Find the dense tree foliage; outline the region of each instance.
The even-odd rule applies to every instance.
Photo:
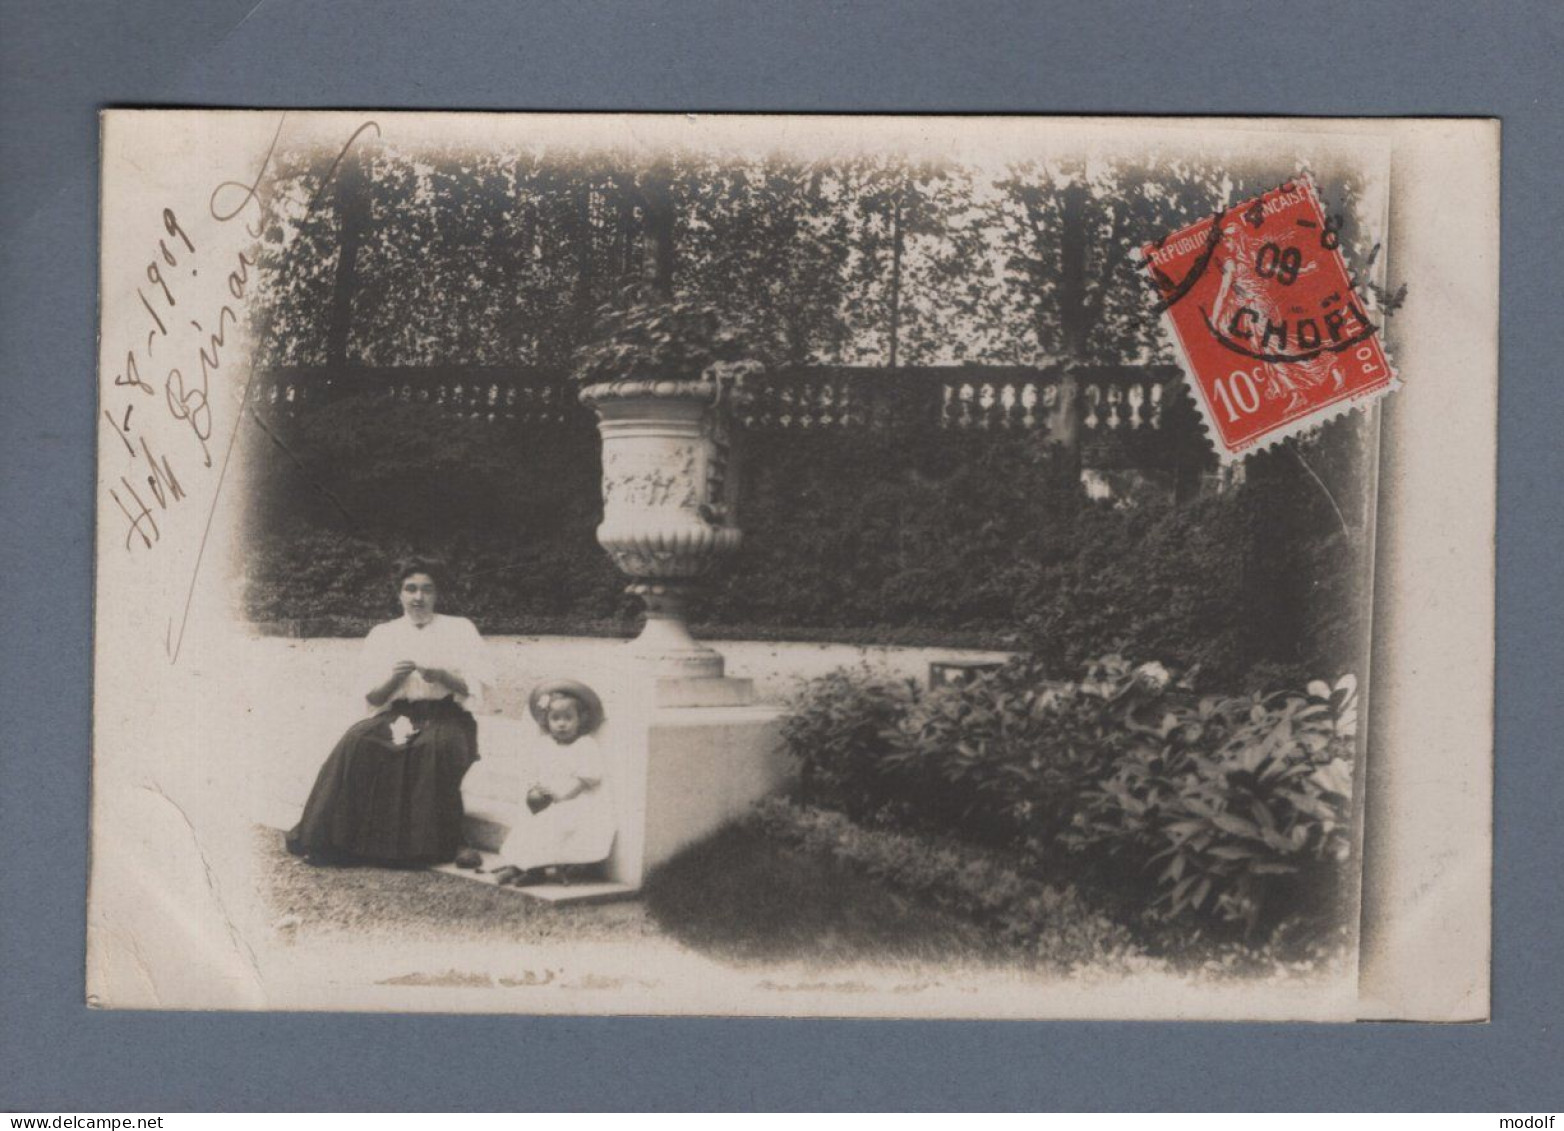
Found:
[[[592,312],[651,264],[670,288],[693,300],[727,305],[755,319],[775,357],[794,364],[1109,363],[1168,360],[1132,250],[1273,185],[1295,169],[1235,170],[1227,164],[1174,161],[1020,162],[998,170],[867,155],[822,162],[776,156],[740,159],[676,152],[650,164],[610,152],[405,152],[383,145],[351,156],[326,185],[329,162],[320,154],[292,154],[278,158],[271,225],[262,249],[272,365],[563,365],[590,331]],[[1349,263],[1361,270],[1372,251],[1357,238],[1359,185],[1352,176],[1335,175],[1323,186],[1329,207],[1340,211]]]
[[[602,307],[638,279],[695,309],[733,312],[761,353],[783,365],[1052,364],[1067,392],[1079,366],[1168,362],[1133,249],[1279,182],[1295,169],[1244,170],[1209,162],[1028,161],[998,168],[910,162],[879,154],[811,160],[667,153],[654,163],[607,151],[405,152],[385,143],[357,153],[328,179],[329,155],[280,155],[262,257],[265,363],[276,366],[524,366],[562,373],[573,367]],[[779,632],[918,633],[1024,643],[1061,666],[1116,646],[1197,662],[1229,678],[1260,664],[1329,666],[1359,641],[1358,595],[1368,524],[1364,429],[1354,418],[1250,461],[1243,491],[1191,507],[1120,509],[1086,502],[1075,479],[1038,436],[751,436],[743,553],[705,609],[715,623]],[[464,597],[490,630],[600,626],[630,613],[619,579],[595,545],[597,452],[590,430],[481,425],[425,407],[351,400],[306,413],[285,437],[255,445],[250,610],[259,621],[305,621],[349,631],[383,613],[372,576],[385,553],[416,544],[458,554],[481,579]],[[1361,272],[1375,253],[1359,236],[1358,181],[1321,176],[1327,208],[1341,212],[1348,263]],[[1175,464],[1198,471],[1213,464],[1181,398],[1166,406]]]

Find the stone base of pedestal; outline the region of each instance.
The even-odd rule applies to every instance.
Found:
[[[753,705],[755,698],[753,681],[749,679],[721,678],[664,678],[655,679],[653,686],[653,703],[663,708],[702,707],[736,707]]]
[[[756,801],[782,788],[791,771],[781,739],[782,709],[754,705],[735,707],[662,707],[653,712],[645,736],[642,815],[638,841],[633,831],[621,840],[624,853],[609,874],[624,882],[639,885],[646,874],[682,849],[716,831],[722,825],[744,814]]]
[[[753,688],[749,680],[709,679],[662,679],[654,681],[639,708],[629,699],[617,699],[608,706],[611,723],[601,732],[615,796],[618,829],[605,878],[619,896],[634,892],[651,869],[741,814],[759,799],[783,787],[791,771],[781,740],[782,708],[752,704]],[[536,729],[506,720],[485,719],[480,738],[486,752],[464,783],[467,843],[488,853],[498,852],[517,821],[526,819],[523,794],[525,743]],[[568,890],[550,896],[551,901],[575,901]]]

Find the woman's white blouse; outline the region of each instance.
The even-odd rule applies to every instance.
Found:
[[[386,681],[399,661],[412,661],[420,668],[439,668],[460,676],[468,686],[468,695],[454,695],[446,686],[428,681],[416,670],[393,692],[390,699],[429,700],[451,696],[473,714],[482,710],[485,692],[493,690],[494,673],[488,649],[472,622],[464,617],[437,615],[421,629],[406,617],[376,626],[366,637],[361,653],[359,687],[366,700],[368,693]]]

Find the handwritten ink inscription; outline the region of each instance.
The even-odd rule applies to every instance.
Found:
[[[123,521],[121,536],[124,551],[132,555],[152,553],[165,538],[164,525],[194,490],[197,479],[216,472],[204,529],[210,529],[250,391],[250,377],[222,384],[239,333],[247,326],[248,305],[258,282],[258,242],[271,218],[268,173],[287,118],[283,114],[252,177],[220,181],[206,195],[204,210],[187,202],[164,203],[128,221],[148,227],[145,258],[133,265],[134,317],[124,340],[113,343],[107,356],[124,361],[104,365],[111,378],[100,399],[104,424],[123,444],[123,468],[108,472],[107,498]],[[177,658],[205,546],[204,533],[191,570],[190,587],[176,634],[171,620],[166,644],[171,660]],[[354,130],[314,191],[311,209],[334,178],[346,153],[366,132],[380,128],[370,120]],[[220,415],[227,409],[232,426],[220,457],[213,451]]]
[[[105,396],[103,414],[111,431],[119,438],[135,468],[122,475],[108,493],[125,519],[124,544],[127,551],[152,549],[162,536],[156,516],[186,497],[170,453],[154,449],[149,433],[156,434],[160,411],[189,434],[190,447],[203,469],[212,467],[212,387],[249,290],[254,259],[247,250],[237,251],[230,262],[216,264],[227,275],[221,299],[205,298],[198,284],[203,261],[202,251],[173,207],[164,207],[159,218],[163,234],[152,245],[144,270],[146,285],[134,289],[144,316],[144,338],[126,350],[123,366],[113,375],[113,396]],[[137,405],[145,406],[140,422],[134,417]],[[147,375],[158,373],[156,385]]]

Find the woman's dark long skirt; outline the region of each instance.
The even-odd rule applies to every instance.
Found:
[[[391,864],[441,863],[453,860],[462,844],[463,809],[460,786],[464,776],[476,758],[476,720],[452,700],[410,703],[399,700],[348,729],[322,767],[298,825],[287,834],[287,848],[296,855]],[[419,729],[400,746],[392,738],[392,726],[397,717],[406,717]]]

